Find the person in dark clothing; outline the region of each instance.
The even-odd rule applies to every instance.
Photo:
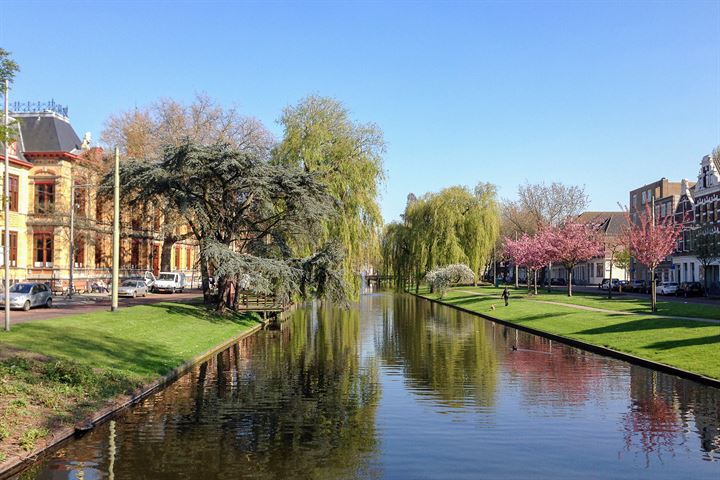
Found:
[[[502,293],[502,298],[504,299],[505,305],[506,306],[508,306],[509,302],[509,295],[510,297],[509,291],[507,287],[505,287]]]

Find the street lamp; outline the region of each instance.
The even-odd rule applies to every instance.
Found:
[[[69,277],[69,282],[68,297],[71,298],[74,292],[74,265],[75,255],[74,232],[75,208],[76,208],[75,201],[75,190],[78,188],[85,188],[95,186],[92,184],[72,184],[70,191],[71,206],[70,217],[70,254]]]

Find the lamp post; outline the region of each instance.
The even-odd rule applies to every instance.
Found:
[[[69,282],[68,297],[71,298],[74,292],[74,268],[75,252],[74,231],[75,211],[76,207],[75,202],[75,190],[78,188],[85,188],[93,186],[93,184],[72,184],[70,192],[71,205],[70,218],[70,254],[69,277]]]
[[[118,311],[119,266],[120,242],[120,210],[119,206],[120,198],[119,158],[119,150],[116,145],[114,153],[114,205],[113,228],[113,253],[112,276],[112,293],[111,312]]]
[[[9,215],[10,211],[9,198],[9,154],[8,139],[4,137],[4,191],[3,195],[4,213],[4,246],[3,250],[4,270],[4,296],[4,326],[6,331],[10,331],[10,301],[9,297],[10,279],[9,256],[10,243],[9,236]],[[9,124],[9,82],[7,78],[4,79],[4,118],[5,134],[7,135]]]

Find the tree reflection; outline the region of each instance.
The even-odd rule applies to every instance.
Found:
[[[494,348],[489,342],[486,330],[475,318],[452,309],[442,307],[438,308],[432,303],[407,296],[396,296],[394,300],[392,325],[385,324],[382,351],[383,358],[387,363],[402,366],[411,387],[421,394],[431,393],[440,403],[452,407],[462,407],[469,402],[482,407],[494,405],[497,379],[497,362]]]
[[[350,478],[375,476],[368,462],[376,448],[375,413],[379,394],[377,366],[373,360],[361,361],[359,354],[359,311],[299,310],[282,330],[255,335],[203,363],[165,390],[152,397],[128,414],[117,426],[117,458],[113,467],[117,478],[198,478],[199,471],[207,478]],[[63,452],[63,458],[95,457],[99,462],[90,468],[65,462],[69,479],[84,471],[86,478],[96,477],[107,465],[106,425],[90,434],[99,437],[91,443],[100,447],[89,455],[83,454],[75,443]]]
[[[661,460],[665,452],[673,456],[675,448],[683,443],[682,438],[688,430],[694,430],[700,438],[700,446],[707,460],[720,460],[720,393],[717,389],[707,388],[691,382],[640,367],[631,366],[631,403],[628,411],[623,417],[623,425],[626,450],[643,454],[648,467],[654,455]]]

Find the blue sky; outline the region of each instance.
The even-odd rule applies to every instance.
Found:
[[[384,131],[388,146],[385,164],[388,176],[380,201],[386,222],[399,217],[409,191],[419,194],[455,184],[496,183],[503,198],[513,198],[519,182],[557,181],[585,186],[593,209],[617,209],[617,202],[627,203],[628,191],[664,176],[674,180],[696,177],[701,157],[720,143],[720,2],[527,2],[194,2],[131,1],[51,2],[5,0],[0,10],[0,46],[10,50],[23,69],[12,92],[14,100],[54,100],[69,106],[69,115],[79,135],[90,130],[96,139],[108,114],[146,104],[164,96],[187,101],[200,91],[258,118],[279,137],[281,132],[276,122],[283,108],[312,93],[336,97],[345,103],[356,120],[376,122]]]

